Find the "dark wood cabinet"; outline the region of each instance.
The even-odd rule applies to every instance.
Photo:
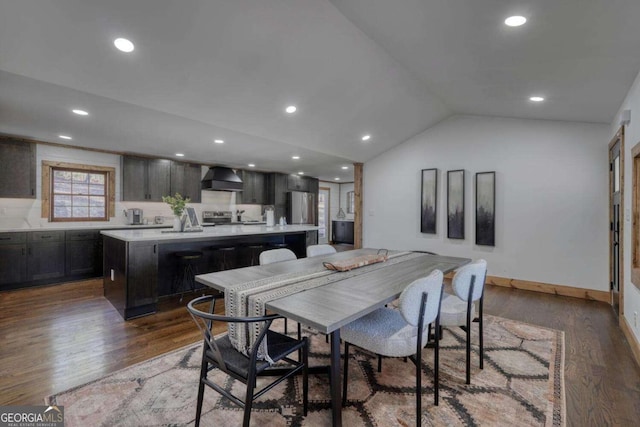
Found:
[[[26,264],[27,254],[26,233],[22,232],[16,233],[0,233],[0,290],[9,289],[13,289],[3,285],[18,283],[22,282],[26,280]]]
[[[36,144],[10,139],[0,138],[0,173],[0,198],[36,198]]]
[[[288,174],[287,177],[287,187],[288,191],[296,191],[309,192],[309,178],[295,174]]]
[[[318,231],[307,231],[306,234],[306,246],[314,245],[318,244]]]
[[[144,158],[132,156],[123,156],[122,165],[122,189],[123,201],[162,201],[162,197],[171,194],[170,178],[172,161],[163,159]]]
[[[174,195],[179,192],[183,197],[190,199],[191,203],[201,203],[201,183],[202,173],[201,166],[197,164],[193,164],[177,162],[171,162],[170,185],[170,194]]]
[[[157,300],[158,249],[158,244],[155,242],[128,242],[127,289],[127,307],[132,309],[153,305],[155,311],[155,304]]]
[[[128,319],[156,312],[156,305],[158,297],[158,245],[156,241],[146,242],[127,242],[105,236],[103,253],[104,265],[103,277],[104,281],[104,295],[119,312],[124,319]]]
[[[27,270],[26,281],[36,281],[48,279],[60,278],[65,275],[65,250],[64,231],[39,231],[28,233],[27,258]]]
[[[332,239],[333,243],[341,243],[354,244],[354,221],[332,221]]]
[[[266,178],[264,173],[244,170],[242,171],[243,191],[237,193],[238,195],[237,203],[242,204],[263,204],[267,203]]]
[[[270,173],[267,177],[267,204],[274,206],[274,211],[275,221],[278,222],[279,218],[286,216],[286,192],[288,191],[287,184],[287,175],[280,173]]]
[[[65,276],[70,277],[97,277],[102,275],[102,245],[100,232],[97,230],[90,230],[82,231],[74,230],[66,232],[65,259]]]

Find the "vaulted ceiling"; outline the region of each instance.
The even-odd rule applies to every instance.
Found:
[[[251,162],[260,170],[300,171],[328,180],[350,181],[353,169],[343,170],[343,166],[373,158],[453,114],[465,114],[610,123],[640,68],[640,2],[636,0],[541,0],[515,1],[491,0],[91,0],[1,0],[0,5],[0,133],[65,144],[173,158],[180,151],[186,160],[244,168]],[[135,43],[135,50],[128,54],[115,50],[113,39],[124,36]],[[506,27],[502,21],[510,15],[524,15],[529,21],[519,28]],[[74,107],[90,112],[85,118],[70,113]],[[534,94],[545,97],[544,103],[532,103],[527,99]],[[294,104],[298,109],[295,114],[284,113],[284,107]],[[70,135],[72,140],[60,140],[59,135]]]

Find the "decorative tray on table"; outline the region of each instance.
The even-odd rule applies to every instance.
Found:
[[[377,254],[371,254],[359,256],[343,260],[331,262],[323,262],[323,266],[328,269],[343,272],[362,267],[367,265],[386,261],[388,258],[388,251],[385,249],[380,249]]]

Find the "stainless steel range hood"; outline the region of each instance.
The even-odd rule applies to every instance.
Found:
[[[201,190],[222,191],[243,191],[243,183],[240,177],[239,178],[232,169],[220,166],[214,166],[209,169],[201,182]]]

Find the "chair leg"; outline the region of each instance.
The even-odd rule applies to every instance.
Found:
[[[195,427],[199,427],[202,410],[203,399],[205,386],[203,379],[206,378],[208,365],[203,354],[200,373],[200,377],[197,401],[197,408],[195,422]]]
[[[253,397],[256,380],[255,373],[252,372],[249,376],[247,380],[247,387],[246,396],[244,404],[244,408],[243,427],[249,427],[251,412],[253,401]]]
[[[479,365],[480,369],[483,369],[484,354],[483,335],[483,294],[479,300],[479,356],[480,360]]]
[[[342,402],[342,406],[345,406],[347,401],[347,393],[348,375],[348,371],[349,349],[349,343],[345,340],[344,362],[343,385]]]
[[[306,418],[308,411],[308,353],[309,343],[306,337],[304,339],[305,344],[303,348],[303,361],[304,365],[303,372],[303,413]]]
[[[439,350],[440,340],[436,339],[435,341],[434,354],[434,405],[437,406],[439,405]]]
[[[380,355],[378,355],[378,363],[377,370],[380,374],[382,371],[382,356]]]
[[[422,364],[421,353],[421,349],[416,356],[416,426],[421,426],[421,412],[422,414],[421,405],[422,389],[421,384]]]
[[[470,314],[470,310],[467,311],[466,332],[466,384],[470,384],[470,374],[471,344],[471,329]]]
[[[284,323],[284,333],[285,335],[288,334],[288,320],[286,317],[284,320],[285,325]]]

